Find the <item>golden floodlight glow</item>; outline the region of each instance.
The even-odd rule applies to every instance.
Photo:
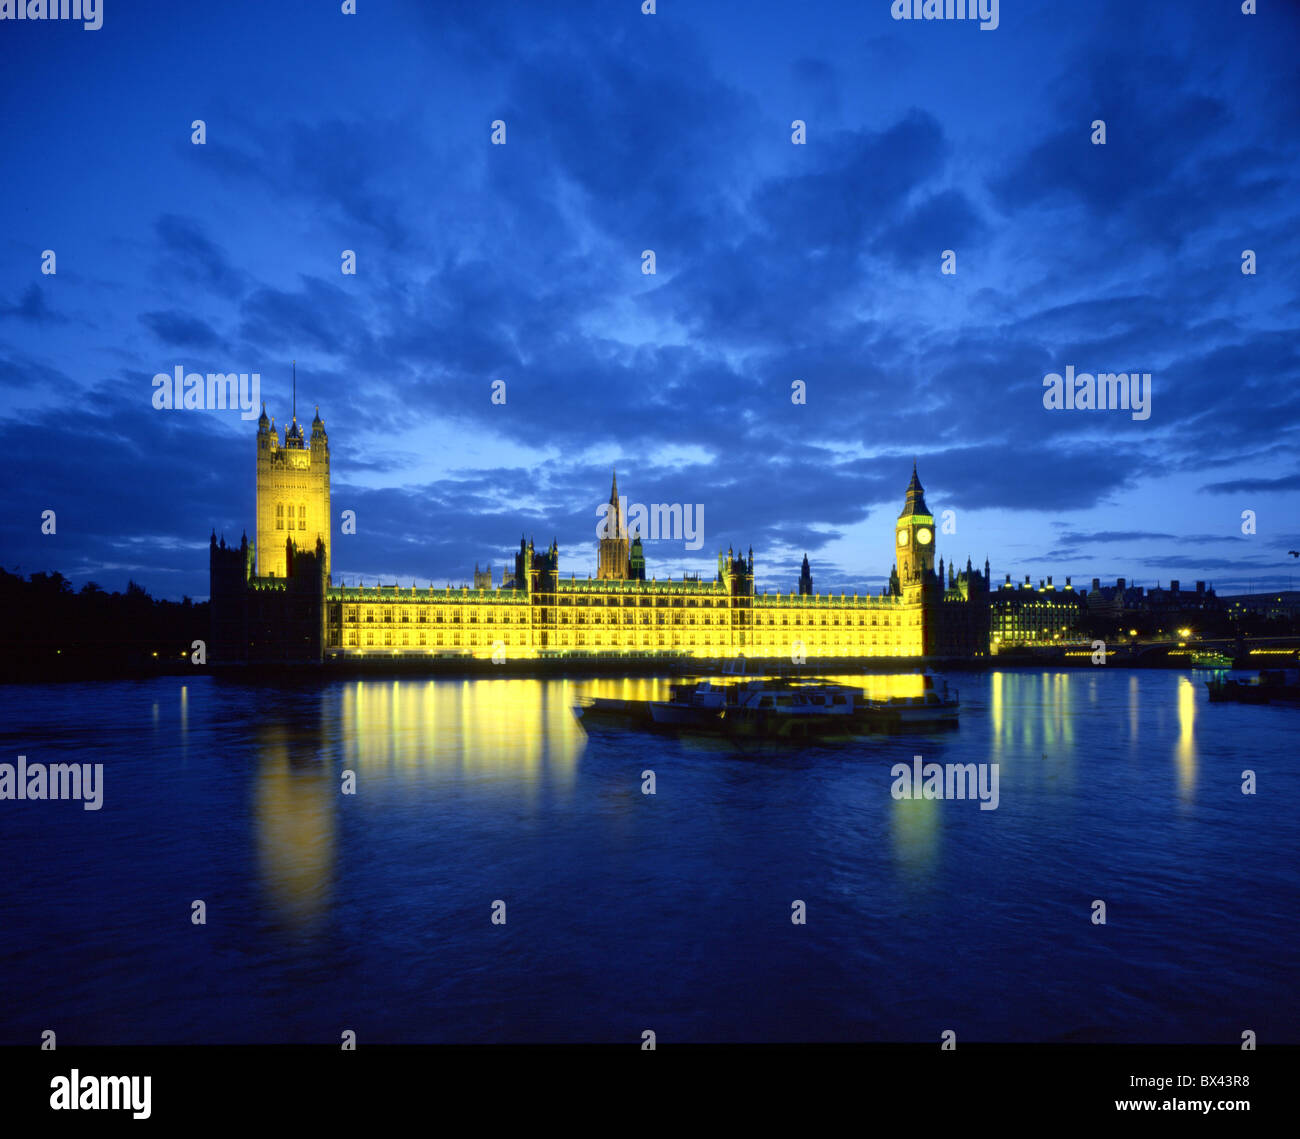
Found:
[[[289,424],[280,427],[264,412],[258,423],[256,458],[257,540],[232,549],[211,539],[214,591],[232,659],[264,652],[279,660],[280,639],[306,660],[364,658],[379,663],[439,659],[507,664],[537,659],[608,657],[785,659],[794,662],[880,657],[981,656],[988,652],[988,570],[935,568],[937,532],[914,465],[903,508],[891,528],[889,584],[873,595],[814,593],[806,557],[797,592],[755,592],[754,552],[718,551],[716,576],[701,573],[674,580],[647,575],[639,533],[629,542],[616,480],[610,489],[616,536],[598,538],[596,577],[560,576],[558,542],[540,550],[523,537],[500,586],[476,569],[474,586],[335,585],[331,571],[330,448],[320,413],[304,428],[291,406]],[[1035,636],[1052,637],[1041,615],[1034,621]],[[255,641],[237,631],[243,627],[267,629]],[[998,639],[1003,643],[1020,639],[1004,626]]]

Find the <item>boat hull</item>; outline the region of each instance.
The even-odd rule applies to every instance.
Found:
[[[651,701],[598,698],[574,709],[585,728],[630,728],[669,733],[732,737],[748,740],[850,739],[881,732],[925,732],[958,726],[959,704],[955,694],[928,689],[923,695],[872,700],[860,692],[837,685],[799,684],[776,687],[760,681],[750,681],[729,690],[706,683],[693,688],[675,685],[671,699]]]

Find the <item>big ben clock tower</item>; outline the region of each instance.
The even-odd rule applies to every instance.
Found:
[[[900,582],[907,596],[909,586],[920,586],[934,568],[934,520],[924,500],[923,488],[919,481],[914,463],[911,480],[907,489],[905,503],[895,528],[895,538]]]

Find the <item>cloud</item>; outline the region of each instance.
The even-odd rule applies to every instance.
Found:
[[[203,226],[197,220],[173,214],[163,214],[155,221],[155,230],[160,246],[163,264],[161,272],[165,278],[174,279],[178,278],[201,285],[213,292],[227,298],[240,295],[244,288],[244,275],[231,264],[222,250],[205,234]]]
[[[1224,481],[1206,484],[1201,489],[1204,493],[1217,494],[1250,494],[1300,490],[1300,474],[1272,478],[1248,478]]]
[[[34,324],[60,324],[67,323],[67,318],[57,313],[49,307],[43,286],[33,282],[24,291],[19,301],[11,305],[0,305],[0,317],[10,317]]]
[[[202,348],[215,347],[221,342],[217,333],[203,320],[175,311],[142,313],[139,320],[147,327],[167,346]]]

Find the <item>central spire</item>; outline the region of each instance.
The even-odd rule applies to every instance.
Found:
[[[907,490],[904,506],[899,518],[911,515],[928,515],[929,511],[924,500],[924,491],[918,477],[915,459],[912,474]]]

